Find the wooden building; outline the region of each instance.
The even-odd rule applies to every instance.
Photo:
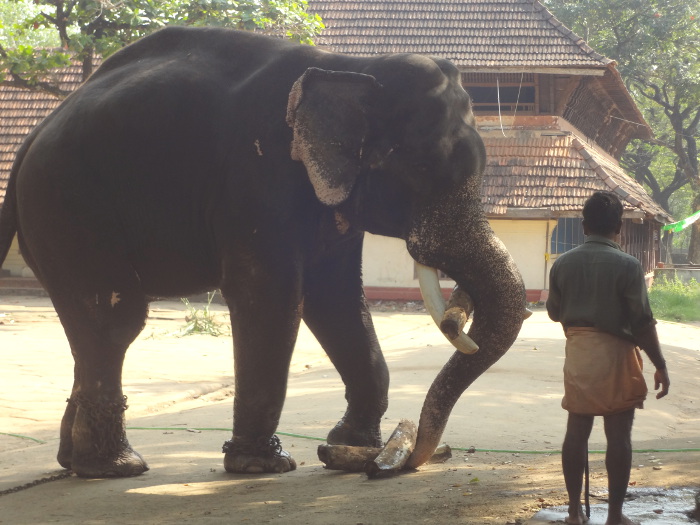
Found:
[[[626,205],[622,243],[625,250],[639,258],[649,273],[659,260],[659,229],[672,218],[619,166],[618,158],[631,138],[648,138],[651,132],[626,89],[613,62],[592,50],[583,40],[565,27],[536,0],[309,0],[309,11],[320,13],[327,28],[317,40],[319,46],[339,52],[365,56],[397,52],[411,52],[448,58],[461,70],[464,86],[471,94],[480,132],[486,144],[488,157],[482,201],[491,225],[512,253],[524,277],[529,300],[537,302],[546,296],[549,267],[557,255],[583,241],[579,218],[584,201],[596,189],[617,191]],[[401,240],[366,235],[363,270],[368,298],[420,299],[413,263]],[[15,151],[29,130],[59,103],[51,96],[0,86],[0,204]],[[2,270],[14,278],[30,275],[15,245]],[[60,72],[65,87],[79,83],[78,70]],[[11,286],[21,286],[25,281],[18,279]],[[452,286],[448,279],[444,284],[446,290]]]
[[[623,249],[639,258],[647,272],[651,272],[659,259],[659,227],[673,219],[620,167],[618,159],[631,138],[648,138],[651,132],[624,85],[614,62],[591,49],[583,40],[563,25],[538,0],[310,0],[308,9],[321,15],[327,28],[317,40],[317,44],[338,52],[367,56],[400,51],[438,56],[449,59],[461,70],[463,84],[472,97],[479,130],[485,142],[488,156],[482,200],[490,224],[514,257],[524,277],[529,300],[538,301],[546,297],[549,267],[558,255],[584,241],[579,221],[584,201],[595,190],[612,190],[619,194],[626,208],[622,241]],[[400,241],[368,235],[365,245],[364,277],[369,298],[418,298],[413,265]]]

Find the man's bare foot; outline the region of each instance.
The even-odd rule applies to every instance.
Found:
[[[609,516],[605,525],[642,525],[638,522],[633,520],[624,515],[621,515],[620,519],[611,519]]]
[[[564,519],[565,523],[572,525],[582,525],[590,520],[585,514],[581,505],[577,508],[569,508],[569,516]]]

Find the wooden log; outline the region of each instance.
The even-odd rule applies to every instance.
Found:
[[[415,446],[417,435],[417,427],[412,421],[406,420],[401,420],[387,442],[385,446],[374,460],[366,463],[365,470],[369,478],[375,478],[381,476],[391,475],[395,474],[403,468],[412,452]]]
[[[448,444],[444,443],[436,449],[434,453],[431,457],[425,464],[434,464],[443,463],[447,461],[452,458],[451,448]]]
[[[335,470],[342,470],[350,472],[363,472],[366,464],[374,459],[378,456],[382,449],[377,447],[365,447],[338,445],[331,445],[323,444],[318,446],[317,452],[319,459],[323,462],[326,469]]]
[[[457,339],[466,324],[468,318],[466,313],[462,308],[457,307],[446,310],[440,325],[440,330],[451,340]]]
[[[340,445],[333,445],[323,444],[318,446],[317,454],[319,458],[324,464],[324,468],[331,470],[341,470],[349,472],[364,472],[367,463],[375,460],[383,449],[376,447],[364,447]],[[451,449],[448,444],[443,444],[437,448],[434,454],[425,464],[432,464],[443,463],[451,459],[452,455]]]
[[[451,340],[456,339],[461,333],[474,307],[473,301],[469,295],[459,287],[455,287],[446,306],[446,309],[440,324],[441,331]]]

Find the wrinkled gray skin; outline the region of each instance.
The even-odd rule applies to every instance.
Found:
[[[119,51],[32,133],[17,155],[0,220],[0,260],[4,259],[16,231],[24,257],[50,295],[68,337],[76,364],[73,390],[61,425],[60,464],[85,477],[138,475],[149,468],[125,437],[121,370],[126,349],[143,328],[151,299],[180,296],[220,288],[231,312],[236,383],[233,436],[224,446],[226,469],[231,472],[285,472],[297,466],[274,436],[284,401],[289,363],[302,317],[323,346],[346,384],[347,413],[328,436],[329,443],[363,446],[381,445],[380,420],[387,407],[388,374],[362,290],[361,257],[363,231],[403,238],[414,260],[443,270],[472,296],[476,308],[469,334],[482,348],[474,355],[455,354],[440,373],[427,396],[411,466],[422,464],[438,443],[452,407],[466,387],[507,351],[520,329],[526,299],[521,278],[506,250],[493,234],[482,214],[479,193],[486,152],[474,126],[470,99],[460,84],[458,71],[447,61],[412,55],[360,58],[333,54],[279,40],[227,30],[168,28]]]

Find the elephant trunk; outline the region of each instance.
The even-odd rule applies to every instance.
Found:
[[[421,412],[416,446],[407,463],[408,468],[418,467],[429,459],[439,444],[450,414],[456,402],[471,383],[506,353],[517,337],[523,322],[529,313],[526,308],[525,291],[520,273],[501,241],[495,235],[477,206],[469,222],[462,216],[449,218],[441,213],[422,222],[429,227],[416,226],[407,243],[410,254],[421,264],[442,269],[457,282],[460,293],[466,293],[473,303],[474,317],[467,336],[479,349],[466,351],[458,348],[435,378],[428,392]],[[432,231],[432,224],[444,225],[440,232]]]

